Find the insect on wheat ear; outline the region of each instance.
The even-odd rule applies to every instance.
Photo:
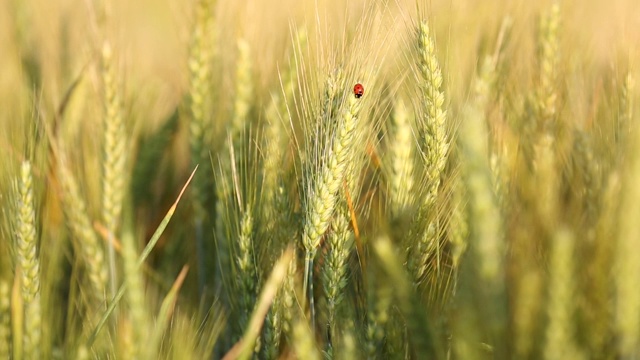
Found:
[[[354,89],[353,89],[355,97],[358,98],[362,97],[364,93],[364,88],[362,84],[358,83],[354,86]]]

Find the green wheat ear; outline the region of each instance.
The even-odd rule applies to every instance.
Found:
[[[348,258],[354,245],[354,236],[350,227],[350,221],[349,210],[345,199],[338,202],[335,213],[330,227],[331,231],[327,236],[328,252],[324,258],[324,265],[322,269],[323,289],[327,304],[328,320],[328,325],[332,340],[338,337],[336,326],[340,323],[337,319],[338,308],[342,301],[345,295],[345,290],[348,280],[347,272],[348,268]]]
[[[507,347],[497,339],[505,338],[507,331],[507,325],[505,272],[506,246],[501,214],[493,188],[488,145],[489,136],[485,116],[486,97],[478,96],[465,106],[462,112],[462,121],[459,137],[463,179],[468,199],[467,205],[469,230],[468,245],[469,249],[468,262],[462,264],[459,289],[465,293],[459,296],[460,307],[470,307],[475,309],[475,314],[467,313],[459,318],[460,323],[456,325],[461,337],[461,342],[488,341],[495,356],[501,357],[507,355]],[[477,288],[471,285],[476,282],[483,285]],[[468,313],[471,309],[465,309]]]
[[[425,206],[430,207],[435,202],[440,184],[440,178],[446,164],[450,146],[450,142],[446,127],[447,113],[444,108],[445,96],[442,87],[443,81],[441,69],[437,59],[435,45],[430,33],[429,25],[423,21],[419,26],[418,37],[418,45],[419,85],[422,93],[423,109],[423,114],[420,120],[421,148],[425,163],[427,191],[425,195]]]
[[[237,253],[235,257],[236,272],[237,276],[235,280],[239,286],[239,303],[240,307],[239,324],[239,329],[244,330],[249,322],[249,318],[256,298],[256,294],[258,289],[257,282],[258,277],[254,255],[254,224],[251,206],[247,206],[242,212],[240,216],[239,230],[236,235],[237,249]]]
[[[331,218],[334,212],[338,198],[338,193],[343,183],[346,174],[349,169],[348,165],[353,159],[353,148],[355,142],[360,106],[360,100],[350,95],[348,102],[341,112],[338,125],[335,129],[335,137],[330,146],[330,151],[326,153],[326,158],[321,160],[321,166],[316,174],[310,177],[311,182],[305,201],[305,219],[303,227],[302,243],[305,249],[305,268],[303,281],[305,290],[309,284],[313,285],[312,280],[312,267],[316,252],[322,237],[329,227]],[[313,302],[312,291],[309,291],[309,300]]]
[[[413,125],[413,113],[401,98],[394,105],[394,109],[393,114],[390,119],[390,138],[388,142],[388,157],[385,159],[387,164],[387,180],[389,192],[388,199],[392,222],[396,219],[400,219],[405,216],[410,216],[409,210],[413,207],[415,202],[413,198],[414,186],[414,157],[415,149],[412,125]]]
[[[626,76],[625,76],[621,87],[619,90],[620,93],[619,98],[618,122],[616,132],[616,138],[619,150],[618,158],[621,158],[625,151],[628,135],[633,127],[631,120],[633,119],[634,113],[634,101],[633,97],[635,93],[635,78],[632,72],[627,72]]]
[[[18,213],[17,221],[16,252],[17,260],[22,274],[20,279],[22,300],[24,308],[24,323],[23,346],[25,359],[40,359],[41,353],[42,316],[41,311],[40,286],[40,265],[37,248],[36,222],[34,206],[32,171],[30,162],[24,161],[21,166],[18,182],[18,192],[16,208]]]
[[[294,322],[292,335],[294,351],[298,356],[298,358],[303,358],[311,360],[321,360],[321,356],[316,344],[312,329],[310,328],[309,324],[305,322],[303,317]]]
[[[559,46],[558,33],[560,22],[560,9],[558,1],[554,3],[548,13],[541,17],[539,29],[539,67],[540,71],[539,76],[539,82],[536,96],[540,129],[549,129],[549,123],[556,118],[558,110],[558,100],[557,85],[559,57]]]
[[[108,257],[111,287],[111,296],[115,295],[115,290],[117,281],[116,272],[116,259],[113,240],[119,237],[119,228],[121,220],[124,195],[126,190],[127,172],[127,136],[121,108],[120,90],[115,68],[111,45],[105,41],[102,51],[102,72],[104,99],[104,129],[102,193],[102,216],[108,232]]]
[[[436,204],[441,182],[441,177],[448,159],[450,143],[449,136],[447,132],[447,113],[444,107],[445,98],[442,89],[443,77],[436,55],[435,45],[426,22],[422,22],[419,26],[417,43],[419,84],[422,105],[418,125],[422,158],[424,162],[424,182],[425,190],[420,194],[423,198],[418,205],[418,211],[414,218],[410,233],[407,239],[407,263],[416,284],[422,280],[428,269],[428,260],[434,253],[436,257],[435,274],[440,275],[442,268],[442,251],[439,236],[441,230],[436,209]]]
[[[190,52],[188,61],[189,77],[189,108],[190,112],[189,127],[189,137],[192,167],[206,165],[209,160],[207,144],[209,140],[211,126],[209,109],[207,103],[212,97],[211,87],[210,83],[212,50],[211,45],[211,35],[213,15],[213,0],[198,0],[195,11],[195,21],[191,36]],[[202,222],[206,213],[207,196],[210,176],[207,171],[200,171],[195,178],[192,191],[196,222]]]
[[[249,116],[253,94],[252,64],[251,49],[249,43],[243,39],[237,41],[238,53],[235,76],[235,95],[233,103],[233,112],[230,120],[225,127],[223,144],[214,160],[216,179],[214,188],[216,197],[214,227],[217,250],[217,256],[220,263],[219,283],[228,283],[227,279],[232,270],[232,253],[231,244],[236,243],[236,234],[231,224],[236,223],[238,214],[230,209],[235,209],[234,191],[235,183],[233,177],[234,172],[243,170],[248,165],[249,157],[247,135],[250,131],[253,124]],[[238,190],[241,194],[246,184],[240,184]]]
[[[128,310],[126,316],[131,328],[130,345],[125,349],[128,354],[134,358],[139,356],[147,351],[143,345],[147,338],[149,320],[148,309],[142,273],[138,264],[139,253],[135,236],[131,225],[127,225],[124,229],[122,239],[122,255],[124,268],[125,282],[127,287],[126,298],[126,302]],[[130,214],[126,217],[130,218]]]
[[[87,296],[89,299],[91,309],[96,309],[102,307],[106,298],[106,292],[108,280],[108,274],[105,261],[104,250],[91,224],[91,221],[88,215],[85,201],[81,196],[76,180],[63,159],[60,159],[58,168],[62,185],[63,193],[63,203],[65,215],[69,227],[74,238],[78,245],[82,260],[87,270],[87,275],[91,288]]]
[[[194,213],[193,222],[198,259],[199,291],[202,296],[207,285],[211,280],[214,267],[211,254],[213,249],[210,233],[207,229],[210,223],[209,214],[212,181],[209,152],[210,148],[212,122],[210,102],[212,98],[211,80],[212,68],[212,29],[214,1],[210,0],[198,0],[195,7],[195,18],[191,34],[188,61],[189,80],[188,105],[188,115],[190,159],[191,167],[200,166],[200,170],[196,175],[191,192],[192,204]]]
[[[626,158],[618,215],[618,233],[616,245],[614,251],[614,265],[613,269],[615,288],[615,312],[614,316],[615,330],[618,338],[617,347],[620,354],[624,356],[631,356],[636,353],[640,342],[640,287],[638,287],[636,274],[640,273],[640,254],[637,250],[640,245],[640,234],[634,214],[640,213],[640,187],[637,180],[640,176],[640,159],[636,156],[631,156]],[[640,127],[636,126],[628,143],[628,154],[640,154]]]
[[[104,122],[105,129],[104,146],[103,181],[103,217],[107,228],[112,235],[117,237],[122,209],[122,204],[125,191],[127,140],[126,132],[122,115],[118,80],[114,67],[113,53],[109,43],[105,42],[102,52],[102,71],[104,91],[104,105],[105,109]]]
[[[566,359],[582,359],[587,354],[582,354],[575,337],[578,330],[572,320],[575,315],[575,269],[575,239],[572,233],[566,229],[560,229],[554,237],[551,251],[550,264],[549,293],[547,309],[549,321],[547,327],[544,352],[546,358],[558,357]]]
[[[11,354],[11,338],[12,334],[11,327],[11,295],[10,286],[8,282],[4,280],[0,280],[0,358],[9,359]]]

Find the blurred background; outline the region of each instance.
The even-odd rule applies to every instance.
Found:
[[[193,169],[188,126],[190,79],[189,57],[196,20],[197,1],[173,0],[0,0],[0,195],[4,231],[0,232],[0,280],[13,279],[10,198],[19,164],[29,156],[32,160],[41,254],[45,290],[52,294],[47,302],[60,304],[70,297],[66,279],[73,276],[76,263],[68,241],[58,187],[59,175],[50,170],[49,147],[42,140],[50,129],[60,139],[86,201],[89,219],[100,219],[104,118],[102,59],[105,41],[112,49],[127,137],[128,174],[123,176],[133,195],[136,237],[141,243],[152,236]],[[275,94],[282,94],[282,75],[289,68],[299,29],[306,30],[309,47],[298,51],[297,69],[311,69],[302,80],[307,82],[291,105],[293,128],[310,112],[301,98],[320,93],[327,73],[342,65],[365,86],[365,98],[380,100],[382,110],[371,111],[378,125],[390,115],[385,102],[397,94],[414,94],[408,84],[417,77],[414,70],[416,29],[422,20],[428,21],[444,79],[445,107],[450,113],[450,132],[455,134],[473,91],[473,84],[484,56],[493,53],[502,25],[511,24],[500,55],[499,93],[487,109],[490,132],[498,145],[513,150],[526,141],[526,134],[508,127],[511,119],[522,115],[526,100],[538,85],[538,31],[541,15],[551,7],[552,1],[529,1],[301,0],[213,1],[213,20],[207,36],[211,50],[211,98],[206,101],[212,114],[209,125],[213,134],[207,146],[217,150],[234,111],[240,38],[251,48],[252,119],[262,120]],[[616,184],[624,174],[624,164],[608,173],[615,115],[618,111],[619,92],[627,75],[636,73],[640,62],[640,11],[636,0],[567,0],[559,2],[561,18],[558,34],[559,114],[565,128],[590,133],[600,178]],[[189,204],[180,206],[152,256],[156,271],[147,274],[164,294],[184,264],[197,265],[197,251],[192,239],[193,208]],[[576,238],[589,244],[605,243],[612,233],[605,231],[597,235],[580,232],[586,210],[579,206],[572,175],[574,137],[561,138],[557,156],[566,184],[559,208]],[[538,234],[552,238],[523,198],[536,196],[530,188],[511,185],[513,202],[503,218],[508,241]],[[189,307],[203,308],[195,274],[187,277],[182,293]],[[524,177],[518,152],[504,157],[515,184]],[[613,260],[588,253],[578,261],[603,260],[588,271],[611,269]],[[158,134],[167,135],[150,158],[143,152]],[[380,229],[364,219],[364,236],[374,237]],[[57,328],[62,328],[64,314],[48,315]],[[507,280],[522,284],[519,270],[513,270]],[[51,343],[62,343],[63,334],[47,337]],[[226,350],[233,344],[230,336],[219,346]],[[547,258],[547,248],[530,256]],[[579,281],[585,294],[589,276]],[[596,192],[604,194],[608,187],[599,183]],[[513,286],[509,291],[512,298],[519,296]],[[161,298],[156,294],[151,297],[157,306]],[[608,313],[610,299],[601,306]],[[587,315],[576,323],[590,323]],[[539,268],[546,270],[546,259]]]

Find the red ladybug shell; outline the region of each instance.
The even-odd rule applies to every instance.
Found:
[[[355,98],[360,98],[364,93],[364,88],[362,84],[358,83],[354,86],[353,92],[354,91]]]

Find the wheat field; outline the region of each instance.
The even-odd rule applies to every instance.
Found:
[[[0,9],[0,359],[634,359],[640,357],[640,105],[640,17],[634,0],[495,1],[337,0],[292,1],[138,0],[3,0]]]

